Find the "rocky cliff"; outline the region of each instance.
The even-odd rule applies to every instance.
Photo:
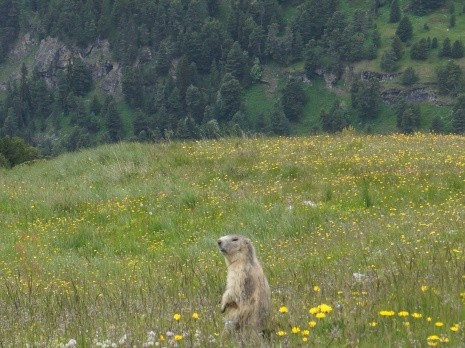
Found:
[[[76,59],[81,59],[91,68],[93,80],[102,91],[117,98],[122,97],[121,78],[121,69],[118,63],[113,61],[110,49],[110,43],[106,40],[98,40],[88,47],[84,49],[69,46],[57,39],[52,37],[47,37],[38,42],[33,37],[31,34],[27,33],[21,37],[9,54],[10,61],[15,62],[17,66],[8,74],[7,79],[17,80],[19,77],[20,66],[24,60],[30,71],[35,68],[43,75],[49,87],[54,89],[57,79],[57,71],[64,70]],[[5,90],[7,81],[0,81],[0,92]],[[26,59],[31,55],[33,59]]]

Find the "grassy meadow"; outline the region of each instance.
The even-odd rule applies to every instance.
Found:
[[[226,265],[216,246],[217,237],[235,232],[251,237],[272,288],[273,306],[267,347],[395,347],[459,347],[465,340],[465,230],[465,138],[460,136],[412,135],[361,136],[348,132],[339,135],[286,138],[229,139],[199,142],[147,144],[126,143],[96,148],[0,171],[0,347],[237,347],[237,342],[222,337],[223,318],[219,306],[226,279]]]

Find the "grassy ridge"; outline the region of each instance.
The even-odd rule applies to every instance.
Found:
[[[116,344],[120,346],[149,346],[153,344],[187,346],[235,346],[221,338],[222,316],[219,312],[219,302],[225,282],[226,270],[215,244],[217,236],[237,232],[250,236],[255,244],[273,290],[273,314],[270,340],[272,346],[325,345],[371,347],[382,341],[386,346],[425,346],[429,342],[457,346],[463,337],[465,289],[463,229],[465,176],[464,138],[455,136],[360,136],[347,133],[337,136],[265,139],[239,139],[150,145],[120,144],[62,156],[55,159],[17,167],[0,175],[0,309],[0,346],[44,345],[58,347],[75,338],[80,347]]]

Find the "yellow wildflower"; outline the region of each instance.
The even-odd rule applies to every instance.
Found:
[[[378,313],[382,316],[394,316],[395,312],[393,311],[383,310]]]
[[[315,321],[311,321],[307,324],[310,325],[308,326],[312,328],[316,326],[317,323]]]
[[[278,335],[276,336],[282,337],[287,335],[288,334],[284,331],[281,330],[276,333]]]
[[[375,321],[373,321],[369,323],[369,326],[372,327],[376,327],[377,326],[377,322]]]
[[[406,317],[409,316],[409,312],[405,311],[400,311],[398,314],[398,316],[402,317]]]
[[[427,291],[429,287],[426,285],[422,285],[420,289],[421,289],[422,292],[426,292]]]
[[[181,319],[181,315],[176,313],[175,315],[174,313],[173,319],[177,321],[179,321]]]
[[[183,336],[181,335],[175,335],[174,337],[175,341],[179,341],[183,339]]]
[[[314,292],[320,292],[321,289],[320,288],[318,285],[315,285],[313,288]]]
[[[309,313],[311,314],[315,314],[319,312],[320,311],[318,307],[313,307],[309,309]]]
[[[296,334],[300,332],[301,331],[299,327],[292,327],[291,332],[292,330],[292,333]]]
[[[198,320],[199,318],[200,320],[199,314],[196,312],[195,311],[192,315],[192,319]]]
[[[436,322],[435,325],[437,327],[442,327],[444,324],[441,322]]]
[[[318,306],[319,310],[324,313],[330,313],[332,311],[332,307],[326,304],[322,304]]]
[[[456,332],[459,330],[459,324],[454,324],[450,329],[451,331]]]
[[[322,319],[326,317],[326,314],[322,312],[320,312],[316,314],[315,317],[319,319]]]
[[[412,317],[416,319],[422,318],[422,314],[420,313],[414,312],[413,314],[412,312]]]
[[[279,308],[279,312],[282,313],[288,313],[288,308],[284,306],[282,306]]]
[[[308,330],[302,330],[301,334],[304,336],[308,336],[310,333],[310,331]]]

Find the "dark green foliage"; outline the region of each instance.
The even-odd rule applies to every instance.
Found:
[[[78,59],[73,62],[70,69],[68,78],[72,93],[73,91],[77,96],[82,96],[86,94],[91,90],[92,86],[92,77],[90,69],[82,60]]]
[[[340,132],[347,127],[348,123],[348,118],[347,111],[341,106],[341,102],[338,100],[336,100],[329,111],[322,110],[320,114],[320,119],[323,131],[330,133]]]
[[[465,95],[461,94],[462,95],[459,95],[456,102],[453,107],[452,114],[452,126],[454,133],[460,134],[464,134],[465,132]]]
[[[242,106],[241,86],[238,80],[231,75],[233,74],[227,73],[224,77],[221,85],[219,91],[218,99],[218,103],[220,114],[218,119],[223,121],[227,121],[231,120],[234,114],[239,111]]]
[[[270,118],[272,132],[277,135],[285,136],[290,134],[290,124],[283,111],[283,107],[280,101],[276,101],[270,113],[269,120]]]
[[[404,45],[401,39],[396,35],[393,39],[391,44],[391,48],[396,58],[396,60],[400,60],[401,59],[403,55],[403,51]]]
[[[462,92],[464,87],[464,79],[463,72],[460,67],[460,66],[453,62],[454,61],[449,61],[446,65],[441,67],[437,69],[437,81],[438,89],[440,94],[449,95],[455,96]]]
[[[410,5],[411,10],[416,14],[421,15],[425,14],[433,10],[437,9],[445,4],[446,0],[411,0]]]
[[[448,37],[446,37],[443,42],[443,45],[439,53],[439,57],[451,57],[452,52],[451,41]]]
[[[431,123],[430,131],[434,133],[443,133],[445,128],[444,122],[440,116],[438,115],[436,115],[433,119]]]
[[[241,81],[245,75],[246,71],[245,69],[246,65],[246,58],[247,58],[237,40],[232,46],[228,53],[225,66],[226,72],[231,74],[232,76]]]
[[[0,0],[0,63],[2,63],[5,59],[9,49],[12,46],[18,35],[20,30],[20,22],[19,10],[17,1],[9,0]]]
[[[451,28],[455,27],[456,23],[456,17],[455,15],[451,15],[449,21],[449,27]]]
[[[108,97],[105,103],[104,110],[104,114],[106,122],[106,126],[108,131],[109,140],[112,142],[116,142],[121,140],[123,135],[122,122],[121,117],[117,109],[115,101]]]
[[[338,1],[336,0],[321,1],[317,0],[307,0],[297,8],[297,13],[292,24],[293,32],[299,32],[303,42],[307,42],[312,39],[319,40],[323,34],[328,21],[331,17],[338,7]]]
[[[417,82],[419,78],[415,71],[413,67],[409,67],[403,72],[402,77],[402,81],[401,81],[403,85],[408,86],[412,85]]]
[[[391,3],[390,7],[390,11],[389,22],[392,23],[398,23],[401,18],[401,12],[398,0],[393,0]]]
[[[410,20],[408,16],[404,16],[399,23],[399,24],[396,31],[396,35],[400,38],[402,42],[406,42],[412,38],[413,34],[413,27]]]
[[[458,40],[456,40],[453,44],[451,51],[451,57],[457,59],[462,58],[464,57],[465,49],[463,44],[462,41]]]
[[[416,60],[426,60],[428,57],[428,53],[429,49],[428,44],[426,39],[422,38],[419,42],[417,42],[411,47],[410,54],[411,59]]]
[[[0,154],[2,158],[0,160],[4,166],[7,165],[12,167],[22,163],[30,161],[39,158],[39,153],[37,149],[27,144],[22,138],[16,137],[5,136],[0,138]],[[4,163],[6,159],[7,163]]]
[[[381,46],[381,35],[379,31],[380,30],[375,29],[372,33],[372,42],[375,47],[378,48]]]
[[[418,129],[420,124],[421,116],[420,110],[418,106],[407,102],[403,98],[397,102],[395,108],[397,119],[397,128],[402,132],[408,134],[412,133]]]
[[[321,49],[317,45],[316,40],[310,40],[305,49],[305,53],[304,58],[305,60],[304,65],[304,69],[305,73],[308,78],[314,78],[318,76],[317,71],[322,65],[321,59],[322,53]]]
[[[381,69],[387,72],[392,72],[396,70],[397,69],[397,65],[396,63],[397,59],[396,55],[393,50],[389,50],[384,52],[382,57],[381,58]]]
[[[368,120],[376,118],[378,116],[379,108],[381,100],[380,95],[380,85],[378,80],[374,79],[372,80],[355,80],[352,85],[351,90],[351,97],[352,107],[358,112],[361,119],[364,120]]]
[[[299,121],[302,115],[302,111],[304,106],[307,101],[307,97],[305,92],[303,83],[300,79],[296,78],[290,78],[287,82],[283,89],[282,94],[282,105],[284,112],[286,116],[291,122],[295,122]]]
[[[435,36],[432,40],[431,45],[431,49],[435,49],[438,48],[438,40]]]

